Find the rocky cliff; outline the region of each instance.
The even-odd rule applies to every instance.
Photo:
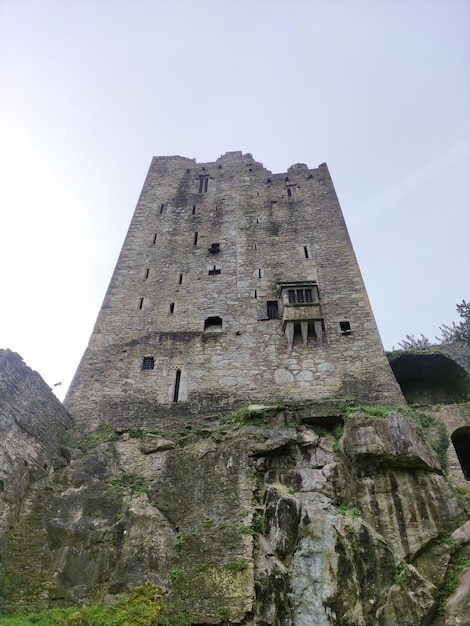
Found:
[[[449,465],[449,434],[445,417],[453,413],[452,427],[470,425],[470,404],[449,411],[418,412],[401,407],[363,407],[335,402],[247,408],[228,415],[169,420],[156,414],[154,426],[105,428],[74,437],[69,416],[38,376],[10,351],[2,351],[0,360],[2,509],[1,582],[2,612],[77,605],[98,601],[111,604],[139,585],[152,585],[159,590],[164,608],[160,623],[319,626],[407,626],[469,623],[470,532],[467,482],[455,463]]]

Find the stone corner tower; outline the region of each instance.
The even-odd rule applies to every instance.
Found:
[[[93,428],[103,422],[115,424],[126,417],[147,422],[164,414],[205,413],[252,402],[296,401],[349,397],[376,403],[403,403],[403,398],[386,359],[349,236],[326,163],[310,170],[305,164],[292,165],[285,173],[273,174],[249,155],[230,151],[214,162],[204,163],[178,156],[153,158],[138,204],[94,329],[65,401],[80,426]]]

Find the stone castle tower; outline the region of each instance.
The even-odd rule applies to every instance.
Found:
[[[403,403],[403,398],[386,359],[327,165],[312,169],[303,164],[292,165],[285,174],[273,174],[249,155],[231,151],[214,162],[201,164],[185,157],[154,157],[122,250],[89,343],[66,398],[66,405],[82,427],[96,427],[102,420],[113,424],[132,404],[135,419],[149,420],[148,406],[158,413],[204,413],[255,402],[297,401],[349,397],[376,403]]]

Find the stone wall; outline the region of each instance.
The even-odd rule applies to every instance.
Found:
[[[158,157],[153,160],[127,236],[89,344],[65,401],[81,427],[94,427],[103,422],[112,423],[119,415],[112,407],[129,399],[147,400],[171,410],[175,400],[199,412],[262,400],[273,403],[277,397],[300,401],[331,396],[352,397],[375,403],[402,403],[403,398],[385,358],[372,313],[334,188],[326,164],[312,170],[302,164],[291,166],[285,174],[273,174],[249,155],[238,152],[224,154],[216,162],[200,164],[182,157]],[[319,303],[287,303],[283,310],[283,298],[279,289],[281,284],[294,283],[293,289],[307,285],[319,294]],[[283,319],[270,319],[266,303],[276,303]],[[291,347],[285,333],[285,328],[295,330]],[[143,369],[144,358],[153,359],[152,369]],[[305,338],[301,333],[301,320],[305,320]]]

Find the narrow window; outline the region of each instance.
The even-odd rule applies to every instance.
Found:
[[[278,302],[277,300],[273,301],[267,301],[267,309],[268,319],[279,319],[279,315]]]
[[[288,300],[290,304],[295,304],[296,301],[295,292],[293,289],[289,289],[288,292]]]
[[[258,278],[262,278],[262,270],[260,267],[258,270]]]
[[[306,288],[305,291],[305,302],[308,303],[313,303],[313,298],[312,289],[308,288]]]
[[[257,299],[257,290],[254,290],[254,298]]]
[[[196,207],[197,206],[193,205],[192,210],[192,215],[195,215],[196,213]]]
[[[149,275],[149,268],[147,268],[145,272],[145,279],[148,279]]]
[[[183,275],[181,272],[179,275],[178,285],[179,284],[181,285],[183,281]]]
[[[256,224],[259,224],[260,223],[259,218],[256,218]]]
[[[171,302],[173,303],[170,303],[170,314],[173,314],[174,313],[175,303]]]
[[[256,244],[255,243],[253,247],[255,251],[256,250],[258,249],[258,245]]]
[[[177,368],[175,375],[174,389],[173,398],[173,402],[178,402],[179,393],[181,377],[181,370]]]
[[[207,192],[208,188],[209,175],[200,175],[199,178],[199,193]]]
[[[304,301],[304,290],[302,289],[297,289],[296,292],[296,302],[299,303],[303,303]]]
[[[295,184],[291,184],[286,186],[286,190],[288,199],[295,199],[296,190],[296,186]]]
[[[340,329],[343,334],[347,334],[351,332],[351,325],[349,321],[342,321],[338,324],[340,324]]]
[[[196,232],[194,233],[194,237],[193,244],[196,245],[197,245],[198,239],[198,232]]]
[[[163,214],[165,206],[163,202],[160,207],[160,215]]]
[[[153,239],[153,244],[156,244],[157,240],[157,235],[155,232]]]
[[[309,259],[309,255],[308,246],[303,246],[304,250],[305,258]]]
[[[142,370],[153,370],[154,368],[154,357],[144,357],[143,359],[142,366]]]
[[[139,303],[139,307],[137,308],[141,309],[143,308],[144,298],[140,298]]]
[[[217,275],[221,273],[221,270],[216,268],[215,264],[210,271],[209,269],[208,275]]]

